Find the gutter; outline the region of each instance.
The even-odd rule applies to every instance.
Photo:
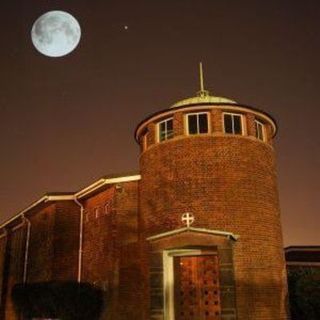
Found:
[[[75,196],[71,195],[45,195],[38,200],[34,202],[29,206],[21,211],[16,215],[11,218],[0,225],[0,229],[4,227],[12,222],[19,217],[23,218],[25,213],[32,209],[38,205],[44,202],[45,203],[49,201],[68,200],[73,200]]]
[[[20,216],[23,216],[24,213],[30,210],[39,204],[43,202],[49,201],[47,200],[48,196],[46,195],[44,196],[38,200],[34,202],[28,207],[21,211],[16,215],[11,218],[3,223],[0,227],[1,228],[5,227],[8,224],[12,222]]]
[[[124,182],[137,181],[141,179],[141,175],[137,173],[137,175],[128,176],[112,178],[103,178],[99,180],[91,185],[83,189],[76,193],[75,192],[74,198],[79,199],[93,192],[101,187],[105,185],[112,184],[120,183]]]
[[[9,232],[5,229],[3,229],[3,233],[0,235],[0,239],[7,237],[8,233]]]
[[[23,283],[26,283],[27,275],[28,256],[29,254],[29,246],[31,230],[31,224],[30,220],[25,217],[23,213],[21,216],[23,220],[21,223],[13,227],[11,230],[14,231],[20,228],[25,226],[26,223],[27,225],[27,231],[25,243],[24,261],[23,270]],[[8,236],[8,231],[5,229],[3,229],[4,233],[0,236],[0,239]]]
[[[25,252],[24,262],[23,277],[23,283],[26,283],[27,277],[28,258],[29,252],[29,246],[31,230],[31,224],[30,220],[23,216],[24,220],[24,223],[27,223],[27,233],[26,237]]]
[[[125,182],[136,181],[141,179],[141,175],[137,174],[137,175],[117,177],[115,178],[104,178],[100,179],[94,183],[87,187],[74,194],[73,200],[80,208],[80,213],[79,236],[79,240],[78,263],[78,267],[77,280],[80,284],[82,276],[83,247],[83,243],[84,221],[84,206],[79,200],[89,194],[100,188],[105,185],[118,183]]]
[[[53,195],[47,194],[42,197],[38,200],[34,202],[29,206],[11,218],[0,225],[0,229],[4,229],[4,234],[0,235],[0,239],[7,236],[7,231],[3,228],[20,217],[23,219],[23,222],[18,225],[13,227],[12,230],[15,230],[23,226],[27,223],[27,232],[24,265],[23,277],[23,281],[26,282],[27,276],[27,270],[29,250],[29,246],[31,230],[31,224],[30,220],[25,217],[25,213],[26,213],[41,203],[45,203],[49,201],[70,200],[75,202],[80,208],[79,240],[78,265],[77,277],[77,281],[80,282],[82,273],[83,245],[84,214],[84,208],[79,199],[93,192],[101,187],[105,185],[112,184],[120,183],[124,182],[137,181],[141,179],[141,174],[134,174],[127,176],[122,176],[111,178],[104,178],[100,179],[94,183],[87,187],[72,195]]]
[[[31,232],[31,223],[29,219],[25,217],[25,213],[42,203],[45,203],[49,201],[68,200],[73,200],[75,196],[71,195],[46,195],[34,202],[28,207],[21,211],[16,215],[2,224],[0,225],[0,229],[3,229],[4,233],[0,235],[0,239],[7,236],[8,232],[5,228],[5,226],[11,223],[20,217],[24,220],[20,224],[13,226],[11,230],[14,231],[23,226],[27,223],[27,232],[25,246],[24,260],[23,273],[23,283],[26,283],[27,279],[28,264],[29,252],[29,247]]]
[[[81,282],[82,268],[83,249],[83,238],[84,220],[84,207],[79,201],[76,197],[74,197],[74,201],[80,208],[80,214],[79,233],[79,244],[78,259],[78,263],[77,280],[79,284]]]
[[[21,211],[11,218],[6,221],[0,225],[0,229],[4,228],[8,224],[9,224],[19,217],[19,216],[23,218],[23,215],[30,210],[40,204],[44,202],[45,203],[49,201],[70,200],[79,199],[91,193],[96,190],[105,185],[116,183],[135,181],[141,180],[141,174],[135,174],[135,175],[115,177],[116,178],[104,178],[100,179],[94,183],[87,187],[74,194],[70,195],[53,195],[47,194],[42,197],[38,200],[34,202],[26,208]]]

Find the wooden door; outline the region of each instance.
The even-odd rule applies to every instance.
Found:
[[[202,255],[200,256],[189,256],[175,257],[174,262],[175,300],[174,304],[175,310],[175,320],[216,320],[220,319],[221,306],[220,304],[219,281],[219,268],[217,255]]]

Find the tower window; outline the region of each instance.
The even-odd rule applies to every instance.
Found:
[[[169,119],[167,119],[158,123],[158,138],[159,142],[167,140],[173,138],[173,119],[171,118]]]
[[[208,114],[206,113],[194,113],[192,114],[188,114],[187,116],[188,130],[188,134],[203,134],[208,133]]]
[[[243,134],[242,125],[242,116],[238,114],[226,113],[224,113],[224,131],[225,133],[236,134]]]
[[[89,211],[88,210],[84,210],[84,212],[85,222],[89,222],[89,217],[90,219],[89,215]]]
[[[104,214],[107,215],[111,213],[112,208],[111,201],[107,201],[104,206]]]
[[[264,124],[257,120],[254,120],[255,124],[256,138],[260,140],[265,141],[265,128]]]
[[[94,214],[95,218],[99,218],[101,209],[100,207],[95,207],[94,210]]]

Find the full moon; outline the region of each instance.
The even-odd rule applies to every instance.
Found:
[[[44,55],[51,57],[59,57],[67,55],[75,49],[80,41],[81,33],[81,29],[79,23],[73,16],[66,12],[62,11],[49,11],[38,18],[33,25],[31,32],[31,36],[33,44],[38,51]]]

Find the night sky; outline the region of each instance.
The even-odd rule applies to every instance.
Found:
[[[280,196],[285,245],[320,244],[319,220],[320,208],[320,125],[319,85],[320,57],[320,0],[300,0],[240,0],[115,0],[75,0],[63,1],[7,0],[0,3],[0,148],[1,152],[0,180],[0,221],[4,221],[49,191],[76,191],[104,175],[138,169],[138,148],[133,137],[134,128],[145,116],[168,107],[178,100],[194,95],[198,89],[198,61],[204,62],[206,88],[213,94],[227,97],[270,113],[278,122],[279,129],[276,139]],[[76,50],[63,58],[49,58],[36,51],[31,42],[30,33],[34,20],[49,10],[63,10],[72,14],[80,23],[83,36]]]

